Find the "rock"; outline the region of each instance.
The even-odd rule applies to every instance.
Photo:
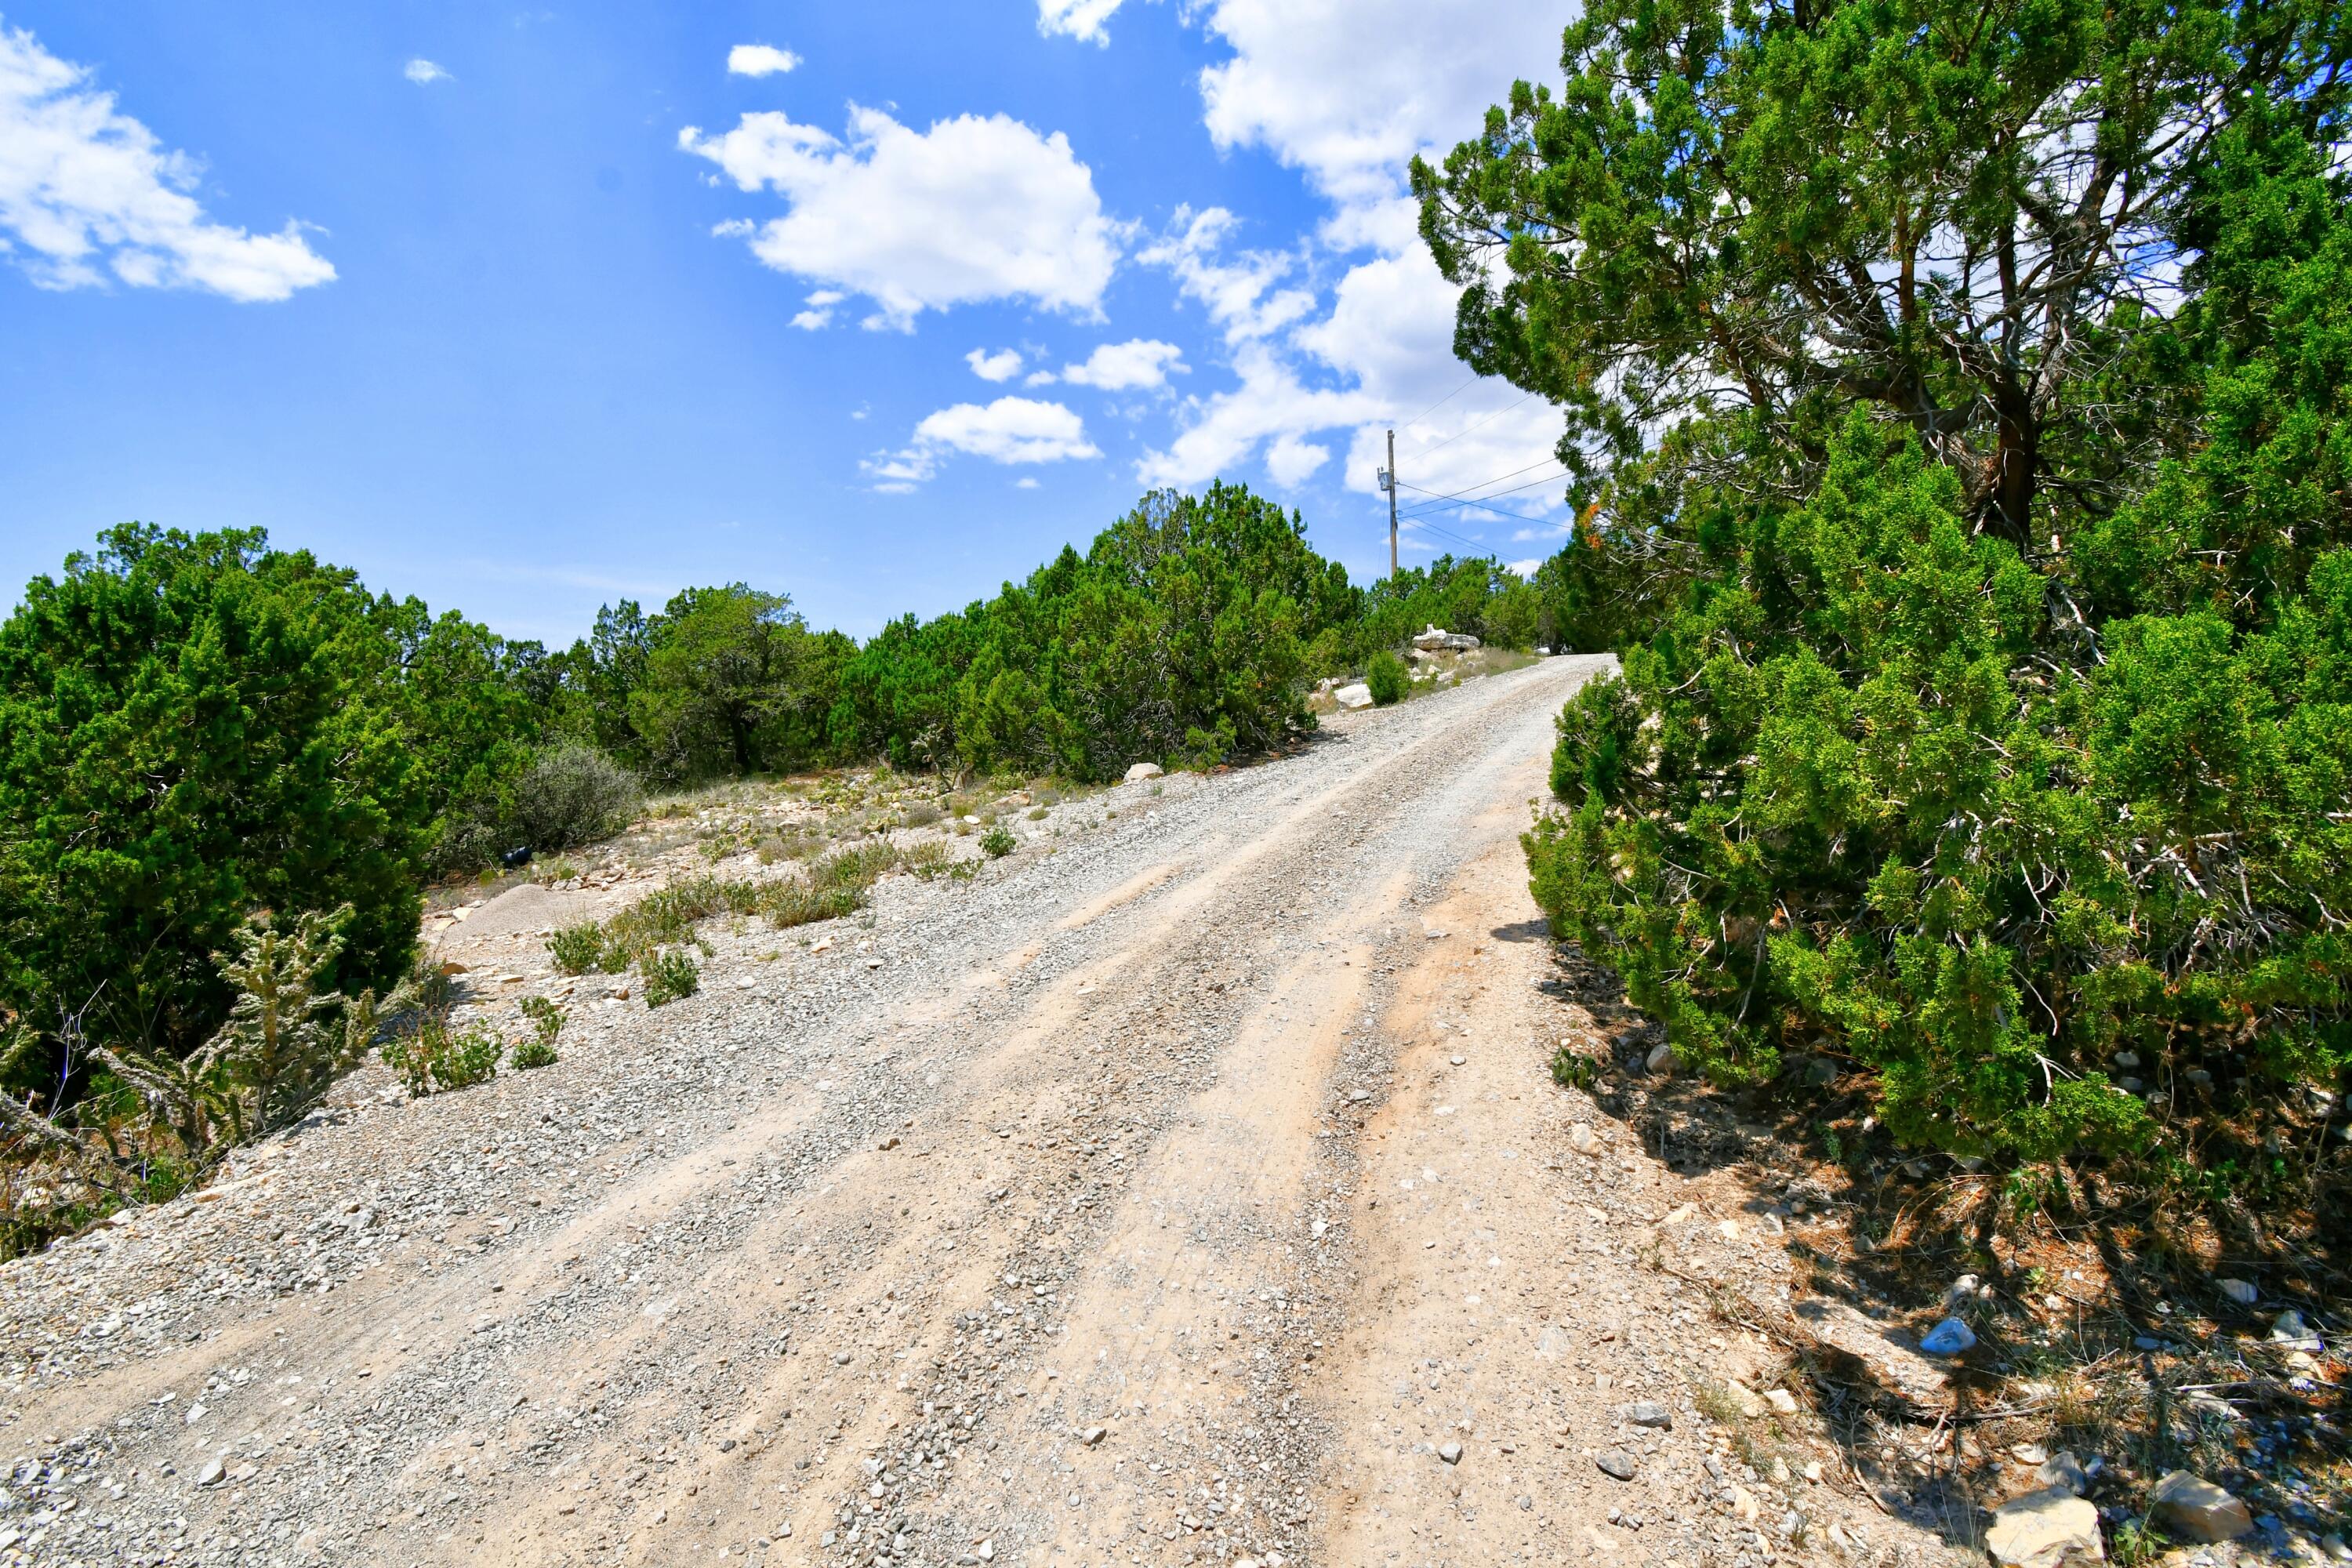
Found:
[[[1578,1153],[1591,1154],[1596,1151],[1598,1141],[1588,1124],[1580,1122],[1571,1125],[1569,1133],[1569,1139],[1571,1146]]]
[[[974,1555],[982,1563],[992,1562],[995,1552],[992,1538],[982,1542],[975,1550]]]
[[[1832,1058],[1816,1057],[1810,1059],[1805,1069],[1804,1081],[1808,1086],[1821,1088],[1835,1082],[1840,1071],[1838,1065]]]
[[[1440,1445],[1437,1453],[1442,1461],[1450,1466],[1458,1465],[1463,1456],[1463,1446],[1457,1441],[1450,1440]]]
[[[2224,1279],[2215,1281],[2219,1289],[2231,1300],[2242,1306],[2252,1306],[2259,1298],[2259,1291],[2253,1284],[2245,1280],[2234,1279]]]
[[[1595,1455],[1595,1463],[1603,1473],[1622,1481],[1630,1481],[1636,1473],[1636,1460],[1630,1455],[1619,1450],[1608,1450]]]
[[[1372,698],[1368,685],[1362,682],[1356,682],[1334,689],[1332,696],[1341,707],[1351,710],[1360,710],[1372,705]]]
[[[1984,1542],[1993,1561],[2002,1568],[2070,1568],[2105,1561],[2096,1507],[2065,1491],[2053,1489],[2030,1493],[1997,1508]]]
[[[1671,1076],[1678,1065],[1677,1059],[1670,1044],[1662,1043],[1652,1050],[1645,1058],[1645,1066],[1649,1072],[1663,1076]]]
[[[2251,1512],[2241,1500],[2211,1483],[2185,1471],[2176,1470],[2159,1479],[2150,1495],[2151,1510],[2159,1522],[2175,1534],[2196,1542],[2215,1542],[2236,1539],[2253,1529]]]
[[[2316,1352],[2324,1348],[2321,1341],[2309,1328],[2298,1310],[2289,1310],[2280,1313],[2273,1321],[2270,1335],[2271,1341],[2291,1350]]]
[[[1130,783],[1163,776],[1163,770],[1160,765],[1150,762],[1139,762],[1133,764],[1125,772],[1124,780]]]
[[[1965,1322],[1957,1318],[1946,1318],[1922,1338],[1919,1348],[1923,1353],[1940,1356],[1957,1356],[1974,1347],[1976,1337]]]
[[[1944,1308],[1948,1314],[1956,1312],[1976,1298],[1980,1287],[1980,1281],[1975,1274],[1962,1274],[1948,1286],[1944,1296]]]
[[[1096,1426],[1085,1429],[1081,1435],[1081,1442],[1089,1447],[1098,1445],[1107,1437],[1107,1427],[1100,1426]]]
[[[2036,1481],[2045,1489],[2063,1490],[2079,1498],[2088,1489],[2088,1476],[2085,1468],[2072,1451],[2063,1450],[2041,1462],[2035,1473]]]
[[[1833,1300],[1813,1300],[1796,1303],[1791,1312],[1821,1342],[1860,1362],[1874,1381],[1913,1400],[1926,1403],[1938,1401],[1948,1391],[1949,1378],[1929,1359],[1889,1338],[1885,1329],[1850,1305]]]
[[[1765,1403],[1774,1414],[1783,1415],[1795,1415],[1800,1408],[1799,1402],[1790,1390],[1776,1387],[1766,1391],[1763,1396]]]
[[[1430,624],[1423,632],[1414,636],[1411,643],[1415,649],[1429,650],[1466,651],[1475,649],[1482,646],[1479,638],[1472,635],[1449,633]]]
[[[884,1136],[879,1142],[877,1148],[880,1151],[885,1152],[895,1150],[900,1146],[900,1140],[896,1134]]]
[[[1735,1515],[1746,1522],[1754,1523],[1760,1516],[1760,1504],[1754,1495],[1743,1487],[1734,1486],[1732,1492],[1732,1504]]]
[[[210,1487],[219,1483],[226,1474],[226,1468],[222,1459],[216,1457],[207,1460],[200,1469],[195,1480],[195,1485],[200,1488]]]
[[[1634,1426],[1671,1430],[1673,1424],[1671,1413],[1664,1405],[1653,1401],[1636,1402],[1626,1409],[1626,1418]]]

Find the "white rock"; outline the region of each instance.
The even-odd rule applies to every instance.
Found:
[[[2254,1285],[2245,1280],[2234,1279],[2223,1279],[2215,1282],[2222,1293],[2240,1305],[2251,1306],[2259,1299],[2259,1292]]]
[[[1679,1065],[1671,1044],[1661,1043],[1649,1053],[1645,1061],[1646,1068],[1651,1073],[1670,1077]]]
[[[2186,1471],[2175,1470],[2160,1479],[2150,1494],[2151,1510],[2159,1522],[2175,1534],[2198,1542],[2215,1542],[2235,1539],[2254,1528],[2246,1503],[2217,1486]]]
[[[1163,770],[1160,765],[1150,762],[1139,762],[1129,766],[1124,776],[1125,782],[1135,782],[1163,776]]]
[[[1766,1391],[1763,1397],[1769,1407],[1776,1415],[1793,1415],[1799,1412],[1799,1404],[1792,1393],[1787,1389],[1776,1387]]]
[[[2026,1494],[1998,1508],[1984,1542],[1992,1560],[2002,1568],[2071,1568],[2105,1561],[2096,1507],[2059,1489]]]
[[[1370,707],[1373,700],[1368,685],[1361,681],[1337,688],[1332,693],[1334,700],[1343,708],[1357,710]]]

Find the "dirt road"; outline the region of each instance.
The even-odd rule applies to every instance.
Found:
[[[1586,1559],[1683,1563],[1906,1559],[1933,1545],[1879,1515],[1793,1421],[1768,1456],[1698,1413],[1702,1384],[1765,1368],[1764,1346],[1712,1317],[1660,1258],[1772,1278],[1781,1260],[1754,1215],[1666,1171],[1546,1068],[1555,1045],[1590,1022],[1557,985],[1517,849],[1563,699],[1602,661],[1568,657],[1337,725],[1305,755],[1216,777],[1123,786],[1097,831],[1025,848],[969,886],[890,879],[854,940],[777,954],[772,932],[719,931],[701,994],[661,1010],[608,1009],[555,1068],[412,1105],[363,1074],[331,1113],[242,1160],[217,1188],[0,1271],[0,1443],[17,1463],[3,1552],[47,1562],[770,1563],[1472,1564]]]

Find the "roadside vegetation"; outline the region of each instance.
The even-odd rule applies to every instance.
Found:
[[[2168,1431],[2165,1402],[2055,1373],[2079,1359],[2215,1351],[2163,1376],[2216,1389],[2282,1366],[2221,1331],[2244,1322],[2289,1349],[2345,1330],[2352,1198],[2352,327],[2345,11],[2297,5],[1818,7],[1791,13],[1600,0],[1566,30],[1559,79],[1515,84],[1475,137],[1412,174],[1433,257],[1462,292],[1458,351],[1561,408],[1580,523],[1556,569],[1577,630],[1622,649],[1622,676],[1587,686],[1561,714],[1549,805],[1525,839],[1534,891],[1557,933],[1612,972],[1654,1037],[1633,1068],[1694,1068],[1759,1117],[1787,1121],[1875,1213],[1851,1267],[1897,1290],[1942,1290],[1964,1269],[2011,1307],[1969,1309],[2006,1367],[2043,1361],[2073,1405],[2121,1399],[2152,1465],[2243,1422],[2220,1448],[2265,1465],[2315,1432],[2311,1355],[2284,1374]],[[2084,1271],[2112,1286],[2102,1332],[2081,1326]]]
[[[691,994],[698,983],[691,926],[719,909],[788,927],[853,912],[883,870],[962,877],[1018,843],[991,804],[1028,777],[1027,807],[1118,778],[1135,762],[1202,768],[1285,747],[1313,729],[1312,679],[1358,669],[1433,621],[1510,647],[1562,639],[1553,599],[1494,562],[1445,559],[1368,590],[1307,546],[1302,519],[1236,486],[1192,496],[1155,491],[1094,541],[958,613],[893,623],[866,643],[809,626],[786,595],[740,584],[688,590],[654,613],[624,600],[568,649],[502,638],[459,614],[372,593],[352,573],[244,530],[194,535],[127,523],[33,584],[0,629],[0,1194],[19,1247],[75,1227],[102,1208],[199,1180],[230,1145],[278,1127],[374,1047],[419,1095],[485,1080],[506,1057],[504,1040],[450,1026],[442,985],[411,972],[424,910],[527,877],[566,882],[587,850],[638,825],[694,838],[713,864],[742,851],[793,874],[680,879],[598,930],[562,932],[556,953],[570,970],[636,971],[649,1004]],[[717,808],[726,794],[799,773],[815,780],[790,826]],[[977,860],[924,837],[893,847],[888,832],[934,822],[975,842]],[[926,786],[855,795],[847,776],[866,763]],[[234,1031],[259,1006],[259,1043]],[[555,1047],[534,1034],[524,1055],[542,1061]],[[268,978],[299,957],[299,983]]]

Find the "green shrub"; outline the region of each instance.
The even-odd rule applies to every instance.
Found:
[[[541,752],[515,784],[512,819],[516,841],[541,852],[563,850],[605,838],[625,828],[642,803],[642,789],[635,776],[591,746],[562,744]]]
[[[548,941],[547,946],[553,964],[562,973],[578,975],[594,972],[602,967],[605,946],[603,929],[596,921],[588,921],[558,928]]]
[[[459,1031],[442,1019],[427,1017],[414,1032],[396,1036],[383,1046],[381,1056],[416,1098],[473,1086],[494,1078],[505,1045],[497,1034],[484,1026]]]
[[[698,988],[699,970],[692,956],[683,949],[667,949],[648,954],[640,960],[640,969],[645,984],[645,995],[648,1008],[657,1008],[670,1002],[694,994]]]
[[[989,858],[1001,858],[1013,853],[1017,847],[1015,838],[1010,830],[1000,824],[990,827],[979,839],[979,847]]]
[[[515,1045],[510,1055],[511,1065],[520,1069],[530,1069],[552,1064],[558,1060],[556,1043],[566,1022],[566,1014],[551,1000],[541,996],[529,996],[520,1003],[521,1010],[534,1027],[530,1037]]]
[[[1382,706],[1391,705],[1402,700],[1410,693],[1411,679],[1404,662],[1391,651],[1382,648],[1372,655],[1366,666],[1366,682],[1374,703]]]
[[[62,579],[35,578],[0,627],[0,1010],[48,1029],[68,1014],[89,1038],[175,1058],[197,1048],[224,1024],[236,994],[212,961],[251,911],[267,908],[283,917],[349,904],[339,952],[320,984],[329,990],[389,985],[401,973],[418,925],[417,864],[429,837],[438,784],[422,766],[400,667],[374,617],[387,612],[346,573],[299,552],[271,552],[258,530],[191,535],[128,524],[105,533],[97,554],[68,557]],[[49,1036],[37,1073],[54,1082],[66,1047]]]

